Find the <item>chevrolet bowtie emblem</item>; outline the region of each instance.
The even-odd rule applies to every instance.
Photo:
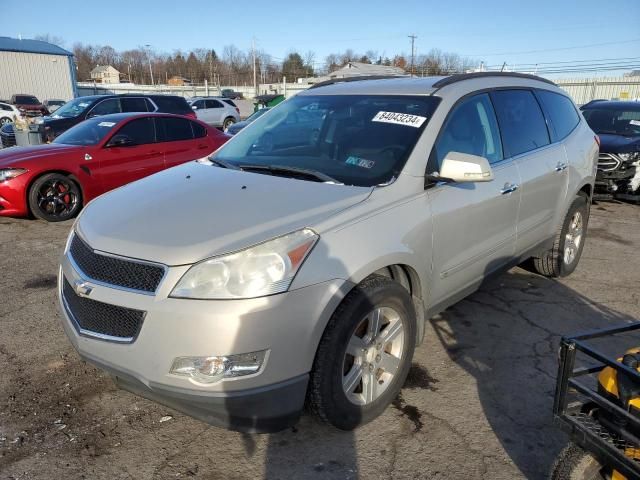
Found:
[[[74,283],[74,290],[78,296],[85,297],[89,296],[93,289],[89,284],[80,280],[76,280]]]

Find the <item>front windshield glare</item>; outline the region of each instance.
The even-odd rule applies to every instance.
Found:
[[[116,122],[107,121],[104,117],[87,120],[71,128],[56,138],[52,143],[85,146],[89,146],[96,145],[102,141],[107,135],[111,133],[116,125]]]
[[[65,118],[70,118],[75,117],[79,115],[86,110],[90,103],[87,99],[79,98],[68,102],[55,111],[53,117],[56,118],[60,117]]]
[[[583,110],[583,115],[590,127],[595,133],[602,134],[613,134],[625,136],[633,136],[640,135],[640,109],[636,110],[624,110],[591,108]]]
[[[214,155],[213,159],[250,170],[252,166],[271,166],[290,167],[318,172],[347,185],[372,186],[387,183],[399,174],[419,137],[434,111],[439,99],[433,97],[422,97],[371,95],[308,95],[300,94],[271,109],[270,113],[259,118],[240,132]],[[260,170],[275,175],[276,170]]]

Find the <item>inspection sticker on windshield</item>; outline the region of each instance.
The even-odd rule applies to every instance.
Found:
[[[375,164],[375,162],[371,160],[362,159],[362,158],[355,156],[349,156],[346,160],[345,164],[354,165],[363,168],[371,169]]]
[[[115,122],[101,122],[97,125],[103,127],[109,127],[109,128],[114,126],[115,124]]]
[[[428,119],[425,117],[410,114],[393,112],[380,111],[373,117],[372,121],[377,122],[388,123],[409,126],[416,128],[418,128]]]

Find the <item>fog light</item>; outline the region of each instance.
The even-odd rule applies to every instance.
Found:
[[[191,377],[195,381],[202,383],[213,383],[229,377],[238,377],[258,373],[264,362],[266,351],[260,351],[242,354],[222,356],[200,357],[179,357],[174,360],[170,372],[172,374]]]

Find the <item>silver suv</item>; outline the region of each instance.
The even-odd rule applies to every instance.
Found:
[[[240,121],[240,112],[238,107],[234,104],[232,100],[220,97],[193,97],[188,100],[189,105],[195,112],[198,119],[215,127],[221,128],[225,131],[232,125]]]
[[[422,341],[426,320],[474,291],[488,275],[530,259],[542,276],[568,276],[577,266],[584,244],[598,153],[596,138],[567,95],[548,80],[526,75],[491,73],[443,77],[339,81],[314,87],[286,101],[248,126],[208,158],[167,170],[97,198],[84,209],[71,232],[60,267],[59,290],[66,333],[82,357],[111,373],[119,386],[216,425],[244,431],[274,431],[296,423],[305,402],[320,418],[341,429],[351,429],[378,416],[397,395],[407,376],[415,346]]]

